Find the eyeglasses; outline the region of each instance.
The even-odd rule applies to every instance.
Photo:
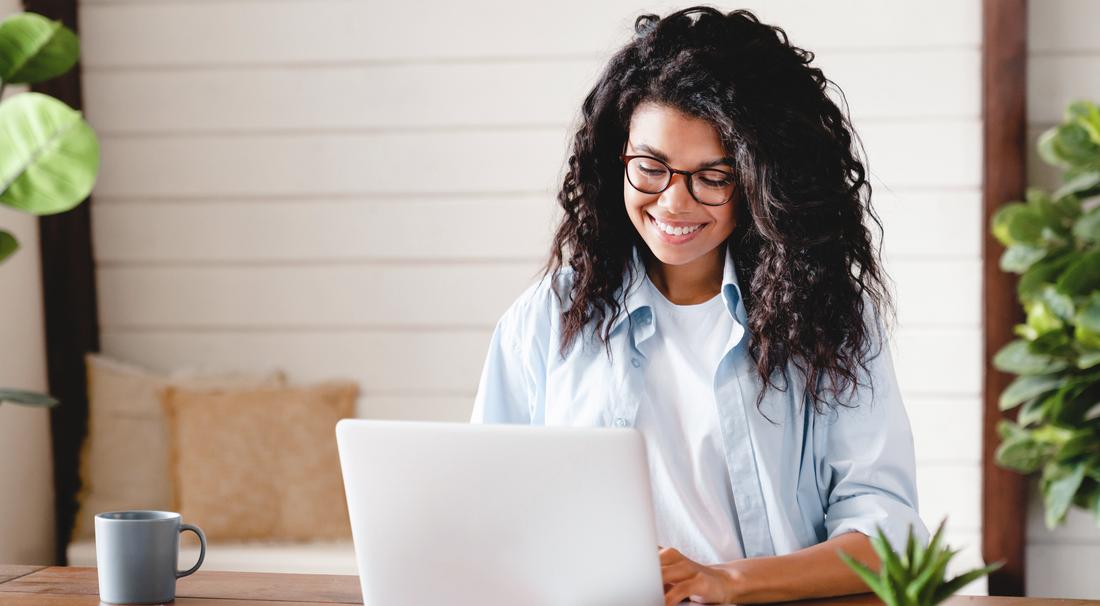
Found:
[[[628,182],[638,191],[648,194],[659,194],[670,186],[673,174],[685,175],[689,192],[698,203],[709,206],[721,206],[730,201],[736,188],[735,176],[725,171],[710,168],[693,171],[687,171],[674,169],[662,160],[647,155],[628,155],[624,153],[619,156],[625,166]]]

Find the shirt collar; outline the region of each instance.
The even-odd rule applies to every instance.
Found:
[[[634,329],[653,330],[652,291],[644,287],[645,267],[638,246],[634,246],[630,266],[623,276],[624,285],[620,290],[626,289],[625,298],[620,298],[624,303],[624,313],[620,313],[611,326],[611,333],[629,318]],[[721,291],[726,303],[727,310],[733,320],[742,325],[747,324],[747,313],[742,300],[741,291],[731,248],[727,246],[723,269],[723,278]]]

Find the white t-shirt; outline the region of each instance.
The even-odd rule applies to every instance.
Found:
[[[695,561],[709,565],[741,558],[740,535],[714,395],[713,381],[733,325],[721,293],[703,304],[677,305],[667,300],[646,276],[643,287],[651,289],[656,332],[647,342],[644,352],[649,359],[646,387],[649,398],[638,410],[635,424],[646,439],[659,545],[673,547]]]

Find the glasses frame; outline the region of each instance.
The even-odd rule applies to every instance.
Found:
[[[639,192],[652,195],[662,193],[670,187],[674,176],[678,174],[684,175],[688,190],[692,197],[697,203],[707,206],[716,207],[728,204],[734,197],[739,184],[734,174],[717,168],[705,168],[694,171],[681,170],[672,168],[667,162],[647,154],[631,155],[625,154],[626,145],[624,144],[623,152],[619,156],[623,163],[628,183]],[[734,182],[734,190],[726,200],[720,203],[709,203],[701,201],[695,194],[693,184],[694,174],[705,171],[715,171],[726,175]],[[637,158],[644,158],[653,160],[664,166],[669,173],[668,179],[664,187],[655,192],[643,191],[630,180],[628,165],[630,161]]]

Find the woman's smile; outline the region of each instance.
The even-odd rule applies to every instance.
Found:
[[[647,220],[650,229],[656,233],[664,241],[670,244],[681,244],[694,239],[708,224],[707,222],[670,220],[658,219],[651,212],[646,212]]]

